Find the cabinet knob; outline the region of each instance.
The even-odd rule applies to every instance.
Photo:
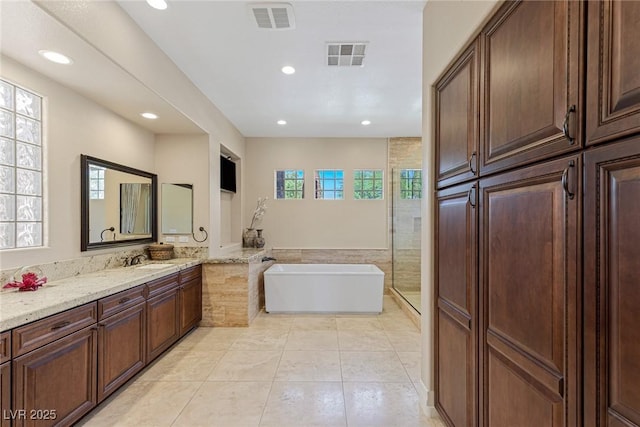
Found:
[[[565,137],[569,142],[572,146],[575,142],[575,138],[571,137],[569,133],[569,128],[568,130],[570,114],[576,111],[576,107],[575,105],[571,105],[567,111],[564,121],[563,120],[562,130]]]
[[[476,205],[473,201],[474,201],[475,197],[472,198],[472,195],[475,189],[475,185],[473,185],[469,190],[467,196],[467,200],[469,205],[474,209],[475,209]]]
[[[476,170],[474,170],[473,165],[474,167],[474,163],[473,161],[477,154],[476,155],[476,151],[473,151],[468,161],[468,167],[471,172],[475,175],[476,174]]]
[[[575,163],[572,159],[569,163],[568,167],[564,169],[561,180],[563,188],[569,199],[572,200],[575,196],[575,194],[569,190],[568,185],[568,178],[569,168],[571,168],[575,167]]]

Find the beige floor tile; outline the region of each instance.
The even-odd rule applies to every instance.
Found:
[[[337,325],[336,318],[332,317],[324,316],[322,317],[296,317],[293,322],[292,326],[292,330],[337,330]]]
[[[271,382],[205,382],[181,413],[173,425],[177,427],[210,427],[219,426],[223,427],[244,426],[258,426],[271,388]]]
[[[341,351],[340,353],[343,381],[369,381],[392,382],[404,382],[412,384],[403,365],[395,352],[391,351],[358,351],[354,352],[350,351]]]
[[[244,331],[235,341],[231,346],[229,350],[282,350],[284,347],[289,333],[287,330],[269,329],[250,329]]]
[[[420,351],[421,347],[421,337],[420,332],[416,331],[412,331],[396,330],[389,331],[385,331],[385,332],[391,344],[396,351]]]
[[[340,382],[277,382],[273,383],[260,425],[264,427],[277,427],[346,426],[345,407],[342,386]]]
[[[181,347],[176,347],[169,352],[161,356],[140,375],[137,381],[204,381],[225,353],[224,351],[206,351],[182,350]]]
[[[382,314],[379,320],[382,326],[386,331],[403,330],[419,332],[419,331],[415,324],[402,312],[398,313],[394,313],[390,314]]]
[[[344,383],[345,400],[348,424],[351,427],[361,426],[366,427],[432,427],[430,420],[420,412],[418,395],[412,384],[408,383]]]
[[[207,379],[210,381],[270,381],[274,378],[282,352],[273,350],[263,351],[237,350],[239,351],[228,351],[211,372]]]
[[[339,349],[345,351],[381,351],[394,350],[388,338],[383,330],[378,331],[364,330],[342,330],[338,331]]]
[[[96,411],[84,419],[80,425],[93,427],[110,426],[122,426],[153,427],[170,426],[195,394],[202,383],[198,382],[140,382],[136,381],[127,386],[125,390],[113,398],[105,401],[106,405],[102,406]]]
[[[271,329],[284,330],[288,331],[290,329],[294,319],[293,317],[281,317],[270,315],[256,317],[251,323],[249,327],[252,329]]]
[[[421,352],[399,352],[398,350],[397,354],[407,373],[409,377],[414,384],[419,384],[420,380],[421,370],[420,362],[421,363]]]
[[[322,331],[314,330],[292,330],[289,334],[284,350],[338,350],[338,335],[337,331],[326,330]]]
[[[377,317],[375,318],[337,318],[337,326],[338,330],[382,330],[382,325]]]
[[[223,328],[201,327],[196,329],[178,343],[177,347],[183,350],[208,351],[227,350],[243,332],[247,330],[246,328]]]
[[[338,351],[289,351],[285,350],[282,355],[275,379],[277,381],[342,381],[340,360]]]

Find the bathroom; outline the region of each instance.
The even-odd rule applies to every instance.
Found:
[[[0,270],[11,271],[24,266],[46,264],[52,281],[59,277],[120,266],[124,260],[142,251],[147,244],[98,248],[82,252],[80,158],[84,154],[158,175],[158,183],[192,183],[193,234],[177,235],[158,233],[156,240],[174,244],[176,253],[206,257],[222,257],[240,249],[242,232],[250,221],[257,198],[266,196],[268,208],[261,224],[272,257],[280,262],[329,263],[347,262],[376,264],[385,272],[385,302],[393,303],[423,329],[430,329],[430,319],[418,316],[418,303],[409,304],[394,287],[394,264],[403,248],[394,246],[394,197],[400,197],[402,170],[421,170],[426,148],[421,146],[418,138],[421,128],[414,134],[399,133],[381,137],[325,137],[319,138],[245,137],[142,32],[117,4],[109,2],[86,4],[86,19],[80,19],[60,2],[41,5],[24,2],[16,10],[3,6],[2,31],[12,32],[12,45],[2,44],[2,78],[45,96],[42,123],[46,128],[42,154],[46,193],[43,214],[47,224],[41,234],[43,248],[2,251]],[[319,204],[313,198],[313,171],[320,168],[344,169],[346,195],[351,195],[353,170],[383,170],[385,195],[381,200],[356,200],[347,196],[338,210],[335,201]],[[30,49],[48,40],[59,40],[60,46],[73,46],[87,61],[83,66],[101,86],[69,73],[62,67],[50,69]],[[302,169],[307,174],[305,199],[274,201],[273,170]],[[430,378],[428,357],[413,362],[416,403],[429,407]],[[232,157],[238,167],[237,194],[221,192],[217,165],[221,155]],[[410,213],[411,232],[419,237],[410,249],[420,248],[428,232],[422,223],[421,199],[413,194],[411,202],[416,202]],[[101,26],[128,30],[130,37],[125,44]],[[168,120],[148,121],[138,116],[139,111],[151,110]],[[412,270],[411,292],[416,291],[415,278],[424,276],[419,268]],[[450,43],[454,47],[465,41],[465,35],[458,35]],[[447,64],[449,53],[441,53],[440,65]],[[428,293],[420,297],[423,306],[430,304]],[[31,34],[25,20],[41,30]],[[484,5],[477,10],[486,15],[491,7]],[[420,339],[428,351],[428,335]],[[415,346],[405,353],[420,353]],[[80,94],[88,90],[93,99]],[[124,101],[114,98],[116,92]],[[411,268],[421,266],[414,261]]]

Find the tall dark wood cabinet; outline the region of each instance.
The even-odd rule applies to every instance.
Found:
[[[579,233],[580,156],[572,156],[482,179],[479,188],[479,216],[481,337],[482,387],[480,412],[484,426],[501,427],[576,426],[579,394],[579,367],[577,347],[580,256]]]
[[[586,427],[618,427],[640,426],[640,227],[640,136],[592,150],[585,154],[585,171],[584,224],[585,270],[584,279],[585,335],[584,346],[585,352],[584,423]]]
[[[583,3],[576,1],[506,1],[480,34],[482,49],[482,72],[480,102],[481,126],[480,173],[485,174],[529,163],[572,151],[581,145],[581,130],[580,126],[582,113],[580,87],[582,79],[581,50],[583,46],[582,27]]]
[[[202,281],[201,266],[199,265],[185,270],[180,273],[180,336],[182,336],[197,325],[202,319]]]
[[[604,0],[588,2],[588,76],[586,136],[588,146],[612,140],[618,137],[640,133],[640,38],[639,34],[640,20],[640,1],[621,1]]]
[[[11,427],[10,416],[4,416],[12,409],[11,402],[11,333],[9,331],[0,333],[0,427]]]
[[[438,82],[435,87],[436,97],[435,141],[437,181],[439,188],[476,177],[478,170],[478,113],[479,79],[479,62],[478,43],[475,42],[468,47]]]
[[[435,244],[435,250],[438,255],[435,274],[437,278],[436,296],[435,335],[436,348],[435,359],[435,386],[437,391],[436,407],[449,424],[457,426],[477,426],[478,377],[477,266],[477,195],[476,184],[472,182],[437,192],[435,219],[437,224]]]
[[[179,278],[178,273],[150,282],[146,285],[148,297],[146,304],[147,320],[147,348],[146,359],[149,363],[173,344],[180,338],[180,309]]]

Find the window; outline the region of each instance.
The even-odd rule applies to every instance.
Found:
[[[421,199],[422,185],[421,169],[401,169],[400,184],[400,195],[401,199]]]
[[[383,199],[383,170],[354,170],[354,199],[358,200],[367,199],[371,200],[376,199]]]
[[[90,199],[95,200],[100,200],[104,199],[105,195],[104,191],[105,177],[105,168],[93,165],[89,165],[89,183]]]
[[[287,169],[289,170],[279,170],[275,171],[275,199],[304,199],[304,170]]]
[[[42,98],[36,94],[0,79],[0,249],[38,247],[43,245],[43,178],[42,155]]]
[[[344,174],[343,170],[315,170],[315,199],[330,200],[342,200],[344,197]]]

